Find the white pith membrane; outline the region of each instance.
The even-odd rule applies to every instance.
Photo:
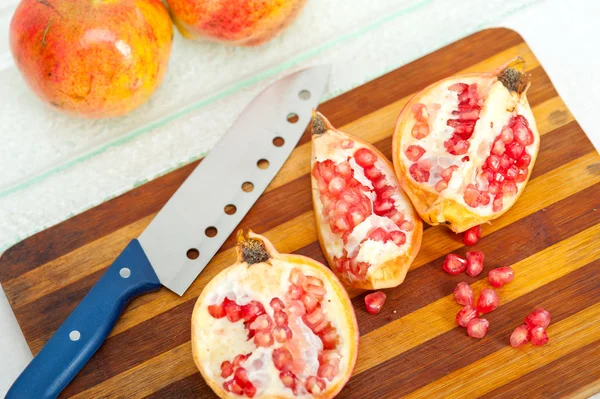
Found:
[[[323,134],[313,135],[312,152],[313,156],[311,164],[315,213],[321,234],[322,243],[329,259],[333,261],[332,268],[344,282],[351,285],[355,282],[369,278],[388,262],[393,261],[407,253],[413,244],[414,238],[416,213],[409,199],[400,187],[392,166],[385,160],[379,159],[380,155],[374,152],[367,146],[336,130],[329,129]],[[319,178],[315,177],[314,168],[325,162],[332,162],[335,167],[346,162],[350,164],[353,178],[362,186],[361,190],[369,200],[371,209],[362,222],[355,225],[351,224],[345,239],[341,231],[332,231],[329,218],[324,215],[323,194],[319,187]],[[370,180],[365,174],[365,169],[357,163],[355,155],[359,149],[368,149],[378,158],[373,167],[377,168],[385,178],[385,184],[393,189],[393,193],[389,196],[393,201],[393,208],[403,216],[395,221],[384,215],[377,215],[374,208],[379,196],[373,185],[376,179]],[[389,238],[384,241],[368,238],[369,234],[380,227],[387,233],[400,232],[406,236],[399,245]],[[367,264],[366,273],[357,275],[338,266],[337,262],[348,257],[352,265]],[[341,201],[343,197],[339,196],[337,202]]]
[[[407,177],[420,188],[438,196],[436,203],[446,200],[454,201],[478,216],[485,217],[511,207],[526,183],[532,168],[539,143],[535,120],[524,93],[519,94],[506,88],[495,75],[482,75],[480,76],[461,76],[444,80],[415,99],[413,104],[423,104],[426,110],[425,114],[429,130],[425,138],[414,137],[411,129],[419,123],[413,111],[406,113],[407,121],[403,128],[400,155]],[[533,140],[525,146],[522,153],[530,156],[529,165],[518,164],[522,160],[509,158],[501,165],[508,165],[512,168],[508,179],[506,169],[498,171],[502,175],[489,181],[482,172],[490,170],[487,162],[489,155],[497,155],[491,151],[493,146],[505,127],[514,127],[517,115],[526,119]],[[476,106],[481,108],[471,137],[466,140],[469,147],[466,153],[450,154],[444,144],[455,135],[455,127],[448,125],[448,120],[460,119],[456,112],[459,108],[459,92],[448,89],[459,82],[470,86],[476,83]],[[487,194],[489,199],[468,204],[465,200],[465,191],[468,185],[473,185],[480,194]],[[430,166],[429,175],[427,181],[417,181],[410,169],[413,164]],[[408,156],[417,145],[426,152],[415,161]],[[456,167],[449,180],[444,179],[441,172],[452,166]],[[503,154],[509,154],[508,147],[517,140],[515,135],[514,140],[505,145],[499,144],[499,148],[505,148]],[[515,179],[511,174],[518,168],[522,169],[521,175]],[[490,193],[490,183],[499,182],[493,188],[496,193]],[[425,175],[418,173],[418,167],[416,173],[420,180],[424,180]],[[505,190],[502,184],[510,184]],[[502,198],[497,199],[497,193]]]
[[[228,268],[210,283],[210,290],[199,305],[201,310],[192,326],[196,346],[199,350],[198,360],[206,378],[214,381],[232,397],[272,397],[307,398],[314,397],[306,389],[307,380],[317,378],[324,385],[323,393],[332,389],[339,390],[340,381],[344,384],[355,362],[344,352],[357,340],[351,334],[356,328],[350,324],[344,304],[324,272],[312,266],[272,258],[265,262],[252,264],[241,263]],[[227,315],[217,319],[209,313],[209,306],[220,306],[226,298],[242,307],[253,301],[259,301],[271,321],[271,335],[275,327],[275,311],[270,304],[273,298],[280,298],[284,305],[283,311],[287,316],[287,324],[293,335],[282,342],[274,338],[270,346],[258,346],[255,341],[257,330],[251,339],[248,331],[253,322],[245,323],[243,318],[232,323]],[[324,341],[305,322],[299,312],[293,311],[305,300],[292,300],[290,276],[293,272],[297,276],[299,272],[306,277],[316,277],[322,282],[326,292],[316,306],[324,312],[328,331],[333,328],[337,337],[335,348],[323,349]],[[227,383],[231,384],[235,377],[235,372],[223,378],[221,368],[224,362],[233,362],[237,355],[249,355],[241,365],[255,390],[253,395],[235,393],[224,388]],[[295,375],[295,390],[285,386],[280,377],[283,370],[276,368],[272,353],[283,348],[289,350],[293,357],[292,366],[285,368]],[[331,380],[318,377],[320,370],[319,354],[339,359],[338,370]],[[346,306],[351,306],[348,299]]]

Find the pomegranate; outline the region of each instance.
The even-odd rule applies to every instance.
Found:
[[[518,59],[492,73],[473,73],[446,78],[426,88],[409,101],[399,116],[393,138],[393,162],[402,186],[411,199],[421,217],[431,225],[444,224],[455,232],[462,232],[496,218],[508,210],[523,191],[531,172],[538,151],[540,138],[533,115],[527,100],[528,76],[521,71],[524,60]]]
[[[488,313],[496,309],[499,303],[499,299],[497,293],[492,289],[484,289],[480,292],[480,296],[478,300],[477,307],[479,312],[484,313]]]
[[[192,317],[192,347],[195,363],[209,386],[220,398],[247,397],[267,397],[290,398],[314,395],[320,398],[333,398],[343,387],[350,377],[356,361],[359,331],[351,302],[345,290],[335,275],[323,265],[304,256],[279,254],[268,240],[251,232],[247,234],[239,232],[237,249],[238,261],[221,272],[209,282],[196,302]]]
[[[312,181],[313,203],[319,240],[324,253],[332,269],[346,285],[357,288],[376,289],[398,286],[402,282],[420,247],[422,236],[422,224],[409,199],[401,189],[391,164],[377,149],[360,139],[336,130],[322,114],[314,113],[312,123]]]
[[[462,309],[460,310],[456,317],[457,324],[458,324],[462,327],[467,327],[468,323],[473,319],[478,317],[478,310],[474,307],[471,305],[467,305]]]
[[[547,343],[549,339],[549,338],[546,331],[544,327],[538,326],[536,326],[530,329],[530,337],[531,343],[535,346],[541,346]]]
[[[365,303],[367,311],[371,314],[378,314],[381,310],[386,299],[386,294],[380,291],[375,292],[365,296]]]
[[[474,295],[473,291],[469,285],[465,282],[460,282],[456,287],[454,291],[455,298],[457,303],[464,306],[469,305],[473,305],[474,301]]]
[[[467,267],[465,259],[462,258],[457,255],[453,254],[448,254],[446,257],[442,267],[443,270],[448,273],[454,275],[462,273]]]
[[[481,339],[486,335],[489,325],[489,320],[482,318],[473,318],[468,322],[467,327],[467,332],[470,337]]]
[[[480,225],[479,225],[472,227],[464,232],[463,241],[465,245],[471,246],[476,244],[479,240],[481,235],[481,229]]]
[[[528,327],[532,328],[536,326],[540,326],[545,329],[550,323],[551,317],[549,312],[542,308],[538,308],[525,317],[525,321]]]
[[[530,337],[529,327],[524,324],[517,327],[513,332],[510,337],[510,345],[515,348],[525,345],[529,341]]]
[[[510,267],[501,267],[490,270],[488,274],[488,280],[492,286],[497,288],[502,286],[513,281],[514,277],[514,270]]]
[[[475,251],[471,252],[466,252],[466,262],[467,260],[466,268],[467,274],[472,277],[474,277],[478,275],[482,272],[483,268],[484,255],[482,251]]]

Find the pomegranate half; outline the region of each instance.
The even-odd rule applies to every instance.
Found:
[[[195,363],[209,386],[221,398],[257,397],[266,398],[284,398],[307,397],[332,398],[339,393],[349,379],[357,358],[359,332],[352,304],[345,290],[333,273],[324,265],[303,256],[279,254],[267,239],[257,234],[238,232],[237,259],[236,263],[222,271],[209,282],[196,302],[192,317],[192,350]]]
[[[312,123],[312,156],[311,160],[313,204],[319,240],[324,253],[332,269],[346,285],[364,289],[377,289],[397,286],[402,282],[421,245],[422,233],[422,223],[408,198],[400,187],[391,163],[373,146],[358,138],[336,130],[322,114],[314,113]]]
[[[473,73],[449,77],[431,85],[413,97],[400,114],[396,125],[393,142],[393,162],[401,183],[423,220],[432,225],[445,224],[455,232],[462,232],[472,227],[496,218],[508,210],[523,191],[531,173],[538,151],[540,139],[534,118],[525,94],[529,86],[528,76],[522,72],[523,60],[519,58],[491,73]]]

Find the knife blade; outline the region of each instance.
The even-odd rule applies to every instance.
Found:
[[[311,119],[312,110],[316,108],[325,90],[330,72],[330,66],[317,66],[302,70],[276,81],[259,94],[246,108],[218,143],[194,170],[137,239],[133,239],[63,323],[20,375],[8,391],[6,398],[33,398],[37,399],[56,398],[103,343],[131,299],[164,286],[180,295],[184,293],[218,250],[275,176],[299,140]]]

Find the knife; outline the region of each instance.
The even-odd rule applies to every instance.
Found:
[[[138,238],[131,241],[20,375],[8,391],[6,399],[41,398],[56,398],[103,343],[130,300],[145,293],[157,290],[162,285],[179,295],[183,294],[207,264],[256,201],[279,170],[299,140],[311,119],[311,113],[318,105],[327,85],[330,69],[329,65],[307,68],[279,80],[269,86],[250,103],[222,138],[177,190]]]

